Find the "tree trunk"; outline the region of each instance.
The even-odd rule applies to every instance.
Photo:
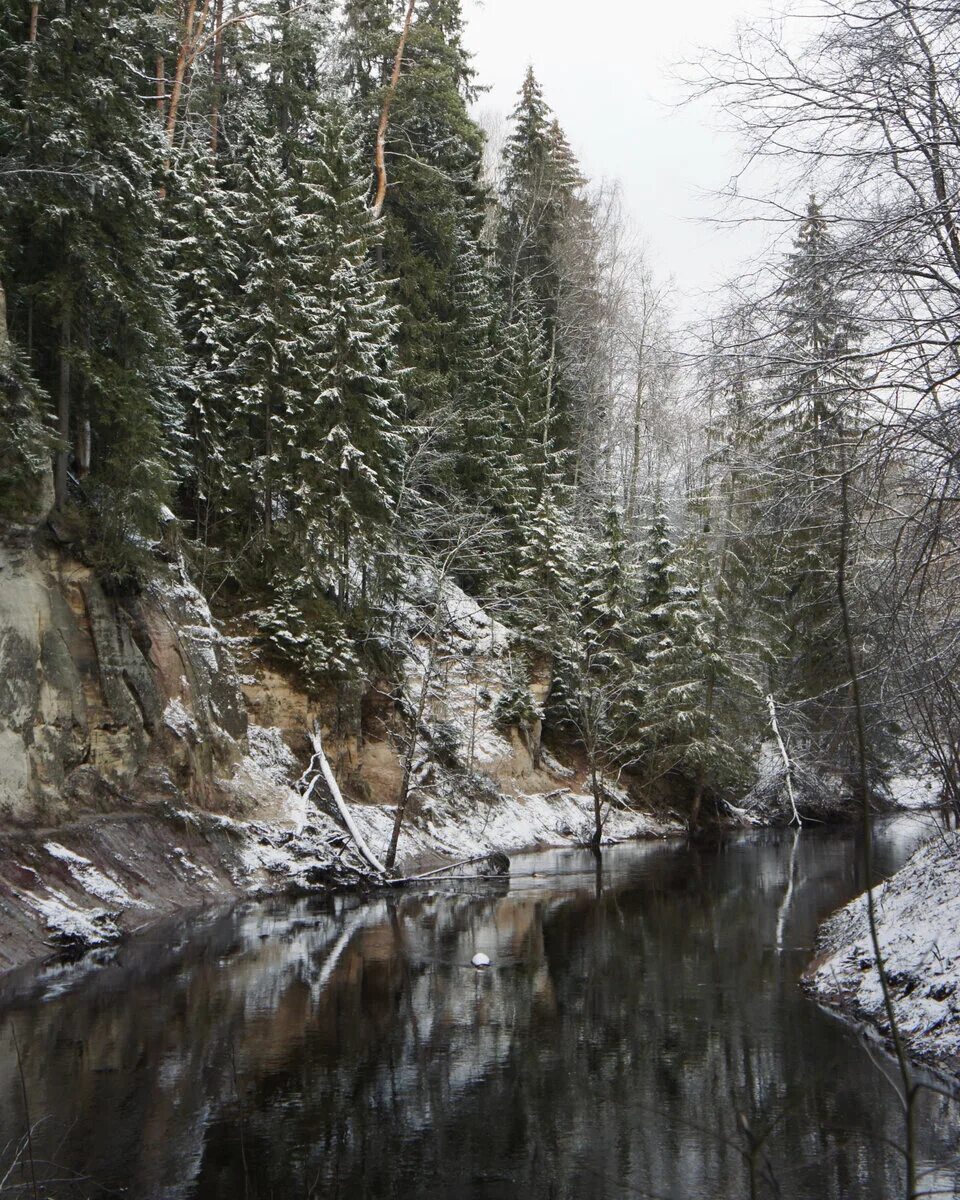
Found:
[[[34,62],[34,55],[32,51],[27,61],[26,72],[25,94],[26,104],[26,115],[24,119],[24,135],[29,134],[30,122],[30,104],[35,67]],[[28,41],[31,46],[35,46],[37,41],[39,5],[38,0],[34,0],[30,7],[28,34]]]
[[[166,104],[166,70],[164,57],[158,54],[155,59],[155,102],[159,119],[162,124],[164,119]]]
[[[272,405],[268,396],[265,405],[265,418],[264,447],[265,451],[263,492],[264,498],[263,531],[266,538],[270,537],[272,532],[273,498],[272,465],[273,443],[272,416]]]
[[[642,449],[642,427],[643,401],[645,386],[645,352],[642,343],[638,351],[637,376],[634,398],[632,425],[631,461],[629,476],[626,515],[627,528],[632,528],[637,513],[638,487]]]
[[[69,302],[61,313],[61,322],[59,356],[58,417],[58,432],[60,443],[56,456],[55,479],[55,508],[62,513],[67,500],[68,466],[70,447],[71,385],[71,365],[72,317]]]
[[[703,767],[699,767],[696,775],[693,800],[692,801],[688,827],[689,833],[696,833],[699,828],[703,797],[705,789],[705,775]]]
[[[165,134],[168,149],[172,150],[174,145],[179,107],[188,60],[194,42],[194,24],[196,9],[196,0],[188,0],[184,19],[183,34],[178,52],[166,121]]]
[[[318,727],[310,737],[315,761],[319,763],[321,775],[324,779],[331,796],[341,816],[363,859],[379,874],[385,874],[385,868],[373,854],[356,826],[338,785],[322,746],[321,734]],[[305,793],[305,800],[310,798],[316,783],[316,776]]]
[[[542,446],[544,470],[544,489],[545,487],[547,463],[549,449],[550,428],[552,417],[552,406],[556,361],[556,326],[554,322],[551,332],[551,339],[546,386],[544,421],[542,439]]]
[[[1,278],[0,281],[0,366],[10,361],[12,357],[12,350],[8,332],[6,310],[6,298]]]
[[[411,737],[405,757],[393,828],[385,863],[387,870],[393,869],[408,798],[420,727],[422,722],[433,677],[436,655],[435,637],[440,633],[436,629],[434,641],[430,649],[427,666],[421,688]]]
[[[377,185],[371,213],[374,220],[378,220],[382,214],[387,192],[387,174],[385,158],[385,145],[390,113],[400,78],[406,42],[408,37],[414,13],[416,0],[408,0],[408,5],[397,49],[392,73],[383,104],[376,137],[375,163]]]
[[[701,764],[697,769],[694,792],[689,823],[689,833],[698,832],[706,779],[705,767]],[[716,672],[712,665],[708,677],[703,719],[701,725],[701,738],[705,740],[709,735],[712,719],[712,712],[714,703],[716,683]]]
[[[900,1077],[904,1110],[905,1142],[903,1149],[906,1172],[905,1200],[915,1200],[918,1194],[915,1118],[917,1092],[895,1010],[878,930],[873,878],[873,824],[870,805],[868,744],[860,682],[860,670],[847,587],[851,525],[849,494],[850,483],[843,428],[837,430],[841,451],[841,512],[840,543],[837,564],[836,587],[849,675],[849,688],[854,716],[860,789],[862,793],[863,841],[863,865],[865,870],[868,926],[883,1003]]]
[[[75,442],[75,462],[77,479],[81,479],[87,476],[90,472],[92,461],[92,433],[90,419],[85,417],[77,422]]]
[[[591,784],[593,799],[595,828],[590,844],[596,850],[600,849],[602,838],[602,796],[600,782],[597,771],[595,755],[591,754],[590,759]]]
[[[771,723],[771,727],[778,745],[785,769],[787,790],[792,810],[792,824],[794,820],[798,827],[802,825],[802,821],[796,805],[792,776],[792,765],[779,726],[775,702],[773,694],[768,694],[767,701]]]
[[[219,146],[219,125],[223,72],[223,16],[224,0],[216,0],[214,38],[213,83],[210,124],[211,128],[210,147],[211,157],[217,157]]]

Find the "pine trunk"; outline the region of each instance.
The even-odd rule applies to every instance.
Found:
[[[8,332],[6,312],[6,297],[1,279],[0,281],[0,367],[12,359],[12,350]]]
[[[213,84],[210,121],[211,127],[211,136],[210,145],[211,157],[216,158],[219,147],[219,132],[223,69],[223,20],[224,0],[217,0],[214,17],[215,26],[214,39]]]
[[[397,49],[392,73],[383,104],[377,132],[375,156],[376,184],[375,196],[371,211],[374,220],[378,220],[382,214],[387,192],[387,174],[385,156],[385,147],[390,113],[399,82],[406,44],[413,18],[416,0],[409,0],[404,22]]]

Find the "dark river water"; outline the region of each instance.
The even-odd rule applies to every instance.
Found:
[[[158,930],[123,947],[101,969],[46,970],[6,981],[0,988],[0,1181],[0,1196],[228,1200],[573,1198],[668,1197],[674,1200],[749,1198],[745,1127],[759,1143],[755,1195],[810,1200],[901,1197],[899,1103],[877,1062],[854,1031],[804,997],[798,985],[819,920],[862,888],[855,835],[804,830],[742,835],[697,848],[678,842],[628,845],[606,852],[599,875],[590,854],[565,850],[515,858],[511,882],[363,900],[347,897],[250,904]],[[956,1170],[960,1110],[931,1092],[920,1105],[923,1192],[960,1196]],[[877,830],[877,869],[889,874],[922,836],[918,819],[898,819]],[[34,1189],[26,1157],[11,1169],[25,1125],[25,1098],[33,1125]],[[493,959],[486,972],[469,966],[477,950]],[[17,1071],[14,1030],[23,1061],[23,1087]]]

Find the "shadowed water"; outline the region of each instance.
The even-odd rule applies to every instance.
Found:
[[[605,853],[600,875],[590,854],[564,850],[515,858],[511,882],[361,901],[355,898],[252,904],[133,941],[98,972],[53,970],[7,982],[0,1019],[0,1180],[26,1124],[12,1034],[16,1030],[34,1135],[35,1168],[44,1197],[203,1198],[207,1200],[602,1198],[655,1196],[691,1200],[750,1196],[747,1145],[756,1145],[756,1195],[798,1200],[888,1200],[902,1194],[899,1101],[856,1033],[804,997],[797,986],[820,919],[863,887],[855,835],[804,830],[744,835],[693,848],[679,842],[623,846]],[[950,1159],[957,1152],[960,1111],[953,1103],[929,1093],[921,1105],[920,1140],[927,1192],[960,1196]],[[917,820],[902,819],[877,830],[877,869],[887,874],[901,864],[921,835]],[[26,1155],[0,1193],[34,1196]],[[468,965],[478,950],[493,960],[486,972]]]

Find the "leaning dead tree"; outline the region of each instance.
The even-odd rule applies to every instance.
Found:
[[[776,703],[773,695],[769,694],[766,698],[770,717],[771,729],[774,735],[784,766],[786,787],[792,811],[792,819],[791,823],[795,822],[798,827],[803,824],[797,807],[793,779],[793,767],[781,732],[777,715]]]
[[[341,818],[356,846],[363,860],[377,873],[381,875],[386,874],[386,869],[370,849],[353,819],[352,815],[339,787],[323,748],[320,730],[316,728],[310,738],[313,754],[310,769],[317,770],[303,795],[307,801],[311,799],[318,780],[322,777]]]
[[[409,0],[398,44],[391,76],[383,102],[377,131],[375,155],[376,188],[371,213],[374,220],[378,220],[382,214],[388,185],[385,148],[391,110],[397,91],[402,68],[406,44],[412,23],[416,0]]]

